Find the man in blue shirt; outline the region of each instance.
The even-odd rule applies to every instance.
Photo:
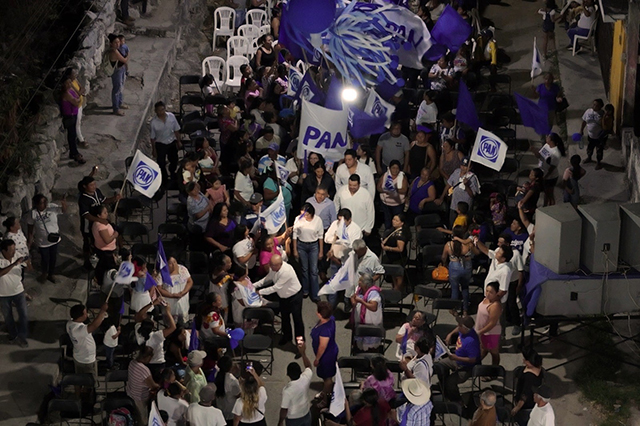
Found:
[[[524,226],[519,218],[514,218],[511,223],[509,228],[504,230],[503,233],[508,235],[511,237],[511,241],[510,245],[513,250],[518,250],[522,255],[523,251],[523,246],[529,235]]]
[[[473,318],[469,316],[457,316],[458,327],[447,335],[446,342],[448,343],[456,332],[458,333],[455,352],[437,363],[445,367],[446,372],[443,377],[439,377],[440,382],[444,384],[444,388],[445,398],[457,402],[461,400],[461,396],[458,388],[458,384],[462,383],[470,377],[473,367],[481,362],[480,340],[474,328],[475,322]]]
[[[329,198],[327,189],[320,186],[316,189],[314,196],[308,198],[306,202],[311,204],[315,210],[315,215],[319,216],[323,223],[323,227],[325,231],[329,228],[332,223],[337,219],[337,214],[334,202]]]

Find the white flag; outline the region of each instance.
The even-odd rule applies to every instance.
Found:
[[[286,183],[291,172],[283,166],[277,161],[275,163],[277,171],[278,176],[282,184]]]
[[[137,150],[127,174],[127,180],[129,180],[137,191],[150,198],[154,196],[160,187],[162,182],[162,174],[160,168],[157,163],[145,155],[139,150]]]
[[[371,115],[375,117],[386,117],[385,127],[390,127],[391,121],[391,116],[395,110],[395,106],[384,100],[380,96],[376,91],[372,89],[369,94],[364,110],[364,112]]]
[[[540,54],[537,48],[537,44],[535,36],[534,38],[533,48],[532,63],[531,72],[530,74],[532,79],[542,73],[542,62]]]
[[[300,86],[301,82],[303,78],[303,75],[296,67],[293,66],[289,67],[287,96],[294,96],[297,92]]]
[[[259,219],[270,236],[277,233],[286,221],[286,209],[283,194],[281,189],[277,197],[269,207],[260,213]]]
[[[152,401],[152,405],[149,414],[148,422],[148,426],[165,426],[165,424],[162,419],[156,404],[155,401]]]
[[[356,256],[355,252],[351,252],[351,253],[343,265],[320,290],[318,296],[330,294],[334,294],[342,290],[346,290],[351,287],[354,287],[358,280],[356,267],[355,256]]]
[[[130,284],[133,280],[133,276],[135,271],[135,267],[132,263],[128,261],[122,262],[118,271],[115,279],[115,283],[120,284]]]
[[[329,411],[333,416],[337,416],[345,410],[345,406],[346,396],[344,387],[341,375],[340,370],[336,362],[336,373],[334,379],[334,384]]]
[[[499,172],[502,167],[506,157],[508,147],[504,141],[503,141],[494,134],[479,127],[470,160],[473,162],[484,165]]]

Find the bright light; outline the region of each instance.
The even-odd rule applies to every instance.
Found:
[[[353,88],[348,87],[343,89],[342,94],[342,99],[347,102],[352,102],[356,100],[357,98],[357,91]]]

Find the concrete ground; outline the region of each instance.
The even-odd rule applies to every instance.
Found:
[[[110,80],[105,77],[99,78],[90,95],[83,131],[90,145],[83,153],[88,162],[83,167],[62,159],[54,193],[58,197],[65,193],[75,194],[76,183],[96,165],[100,166],[97,178],[105,195],[111,196],[118,187],[111,182],[123,179],[125,157],[132,155],[133,144],[139,139],[145,148],[146,124],[151,112],[149,107],[160,98],[174,111],[178,109],[177,75],[199,74],[201,60],[210,53],[210,32],[193,31],[181,35],[182,41],[178,40],[175,22],[176,0],[164,1],[152,18],[139,19],[133,32],[127,39],[132,55],[130,74],[125,91],[125,101],[130,107],[122,118],[110,114]],[[65,241],[62,248],[61,276],[58,284],[37,284],[32,273],[28,273],[26,279],[27,291],[35,296],[29,307],[31,339],[28,350],[8,345],[6,334],[0,335],[0,353],[5,361],[0,366],[0,425],[22,425],[35,420],[35,413],[49,385],[57,377],[58,336],[62,334],[69,307],[77,300],[84,300],[87,283],[80,266],[81,243],[78,230],[77,207],[71,203],[71,210],[61,221]],[[498,43],[513,59],[506,69],[513,79],[513,91],[529,95],[532,37],[541,37],[538,3],[509,0],[488,7],[484,15],[495,23]],[[587,53],[574,57],[563,48],[568,42],[559,28],[556,32],[560,49],[557,62],[551,61],[544,66],[560,72],[556,77],[562,84],[570,104],[567,116],[565,135],[579,130],[581,114],[596,97],[606,98],[596,58]],[[596,425],[600,416],[590,403],[581,400],[580,394],[570,378],[578,364],[570,364],[551,371],[548,379],[554,390],[554,404],[558,425]],[[592,164],[586,166],[587,174],[581,182],[584,202],[624,201],[628,200],[620,147],[612,142],[605,152],[606,169],[595,171]],[[275,348],[276,362],[272,376],[264,376],[269,397],[266,415],[270,424],[276,424],[282,388],[288,381],[285,374],[287,363],[294,361],[294,350],[292,346],[284,349]],[[562,363],[581,352],[557,340],[536,347],[543,355],[546,368]],[[508,372],[522,363],[516,343],[509,330],[503,346],[502,364]],[[349,352],[350,331],[344,328],[346,321],[343,316],[339,316],[337,337],[343,356]],[[303,312],[307,334],[316,322],[315,305],[305,299]],[[392,339],[402,318],[388,318],[387,337]],[[532,130],[518,125],[518,137],[539,140]],[[561,170],[566,167],[570,154],[586,154],[571,143],[568,157],[561,162]],[[527,153],[522,160],[522,170],[536,165],[532,155]],[[443,311],[438,322],[453,323],[453,318]],[[320,389],[320,379],[313,379],[313,394]],[[156,219],[164,216],[163,208],[156,210]],[[395,352],[395,344],[386,353],[390,359]],[[555,198],[562,200],[559,188]],[[475,295],[476,304],[481,297],[479,293]],[[174,48],[178,53],[174,64]],[[200,10],[201,17],[208,12]],[[462,391],[470,389],[467,383]],[[508,378],[507,387],[512,388]]]

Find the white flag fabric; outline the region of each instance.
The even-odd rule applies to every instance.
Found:
[[[157,163],[145,155],[139,150],[137,150],[127,174],[127,178],[132,184],[135,190],[150,198],[154,196],[162,184],[162,174],[160,168]]]
[[[320,290],[318,293],[319,296],[323,295],[334,294],[341,290],[345,290],[355,285],[358,279],[357,274],[355,256],[356,256],[355,252],[351,252],[351,253],[343,265]]]
[[[270,236],[277,233],[286,222],[286,210],[283,194],[281,189],[277,197],[270,206],[260,213],[259,219]]]
[[[342,413],[345,409],[346,394],[345,391],[341,375],[340,370],[336,362],[336,373],[334,377],[334,384],[329,411],[333,416],[337,416]]]
[[[115,279],[115,284],[130,284],[133,280],[135,269],[134,265],[128,261],[123,261],[120,266]]]
[[[542,73],[542,62],[540,54],[537,47],[537,42],[534,36],[533,50],[532,61],[531,73],[530,74],[532,79]]]
[[[277,172],[279,178],[281,182],[282,183],[286,183],[291,172],[288,170],[286,168],[276,161],[275,164],[276,164]]]
[[[377,117],[386,117],[385,127],[390,127],[391,121],[391,116],[395,110],[395,106],[384,100],[380,96],[376,91],[372,89],[369,93],[366,104],[365,105],[364,112],[372,116]]]
[[[294,96],[297,92],[300,86],[301,82],[303,78],[303,75],[295,66],[289,67],[287,96]]]
[[[152,405],[149,414],[148,422],[148,426],[166,426],[162,419],[156,404],[155,401],[152,401]]]
[[[348,143],[347,132],[348,112],[344,110],[337,111],[323,107],[302,99],[302,105],[298,143],[297,156],[301,159],[305,159],[307,153],[312,151],[322,155],[328,161],[339,161],[343,159]]]
[[[494,134],[479,127],[470,160],[473,162],[484,165],[499,172],[502,167],[506,157],[508,147],[507,144]]]

